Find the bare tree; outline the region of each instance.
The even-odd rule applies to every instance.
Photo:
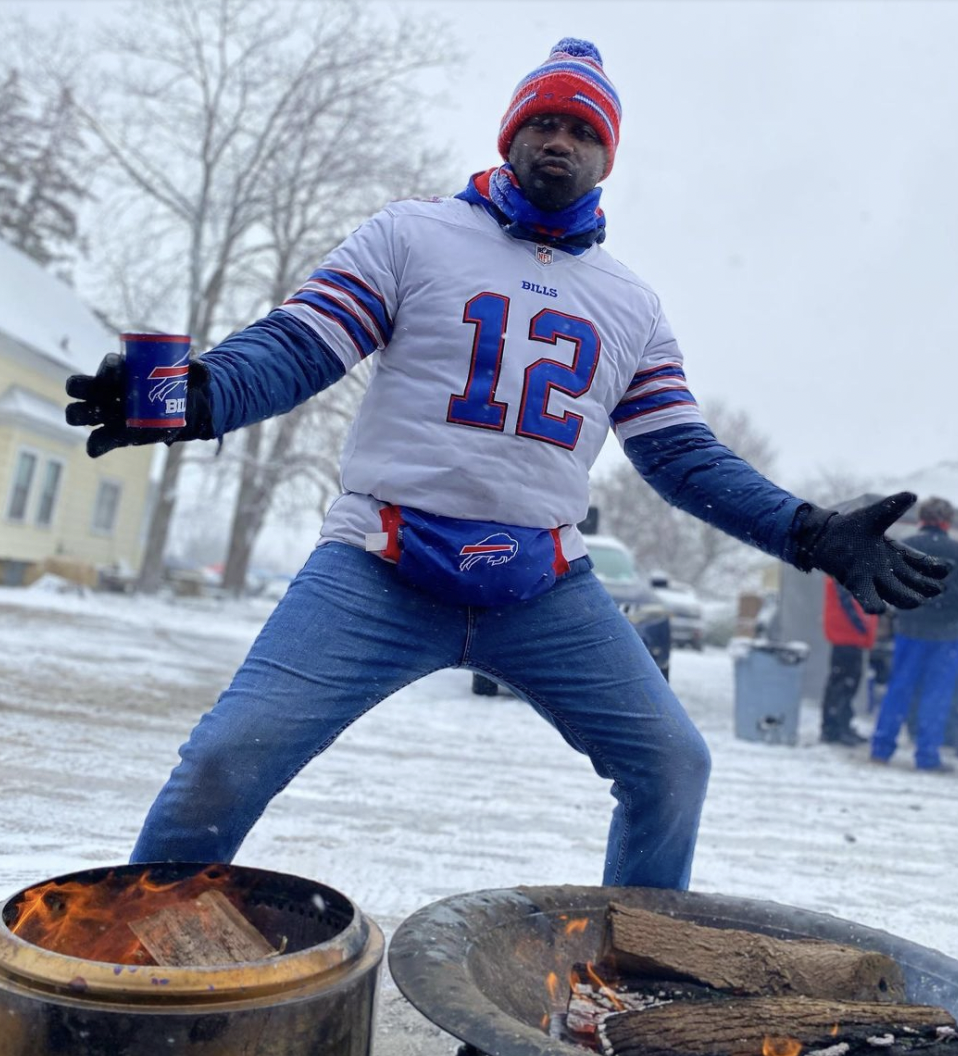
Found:
[[[240,456],[240,479],[232,520],[222,581],[225,590],[238,595],[244,590],[252,552],[277,494],[285,490],[288,507],[296,511],[306,504],[316,509],[318,515],[327,507],[334,493],[338,494],[338,453],[364,388],[363,379],[354,374],[346,377],[335,387],[272,422],[258,424],[242,431],[243,450]]]
[[[307,5],[278,5],[259,0],[158,0],[131,5],[128,16],[105,30],[90,54],[93,82],[76,87],[77,103],[101,155],[101,198],[110,208],[95,260],[102,270],[101,302],[131,325],[190,332],[196,349],[206,349],[292,290],[323,250],[341,239],[366,212],[405,191],[432,163],[417,133],[416,77],[422,69],[451,61],[444,26],[357,0],[323,0]],[[147,592],[157,588],[185,450],[181,444],[168,451],[149,530],[139,587]],[[280,430],[268,461],[288,453],[300,414]],[[263,442],[251,439],[251,460],[259,466]],[[245,513],[261,504],[242,497]]]
[[[395,134],[379,135],[382,113],[375,93],[353,95],[342,110],[340,124],[333,137],[310,144],[308,137],[299,137],[274,172],[270,212],[263,225],[267,235],[263,257],[257,263],[256,288],[269,290],[272,304],[278,303],[298,286],[330,246],[319,243],[319,237],[329,229],[329,216],[347,216],[358,221],[369,213],[371,201],[434,190],[441,169],[435,159],[410,157],[400,167],[389,153],[395,150]],[[366,370],[355,371],[333,389],[272,423],[259,423],[243,431],[244,449],[240,459],[240,479],[222,581],[223,588],[235,595],[243,592],[253,549],[278,491],[285,491],[288,504],[295,485],[300,483],[301,504],[317,500],[320,508],[327,506],[338,479],[338,451],[365,388]],[[304,427],[319,420],[326,426],[304,438]]]
[[[600,509],[600,530],[615,535],[632,548],[647,569],[663,570],[676,579],[688,582],[706,594],[722,594],[764,560],[759,552],[667,503],[642,480],[631,465],[623,465],[604,478],[592,482],[592,501]],[[746,413],[731,409],[719,401],[710,401],[703,408],[706,418],[718,438],[761,472],[768,474],[774,469],[774,454],[768,440],[753,428]]]
[[[874,484],[866,478],[852,471],[840,468],[833,469],[821,469],[817,476],[805,480],[797,490],[798,494],[812,502],[825,507],[831,507],[857,498],[873,490]]]
[[[87,159],[80,131],[79,118],[69,89],[63,88],[44,99],[31,92],[28,98],[17,69],[11,69],[0,85],[0,236],[47,268],[57,267],[59,278],[70,279],[69,264],[75,253],[83,249],[77,212],[79,204],[89,196],[80,176]]]

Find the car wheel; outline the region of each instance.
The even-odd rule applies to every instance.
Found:
[[[477,695],[484,696],[495,696],[498,692],[498,684],[494,681],[478,673],[473,673],[472,692]]]

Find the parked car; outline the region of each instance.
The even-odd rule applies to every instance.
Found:
[[[665,572],[654,572],[650,578],[650,582],[656,594],[670,614],[672,642],[675,646],[702,650],[704,642],[704,630],[703,607],[693,587],[686,583],[672,579]]]
[[[586,535],[585,539],[589,554],[593,561],[596,576],[611,595],[645,643],[660,670],[668,679],[672,639],[669,612],[650,585],[649,577],[637,564],[629,548],[614,536]]]
[[[671,647],[670,621],[669,613],[649,584],[649,578],[637,565],[630,550],[619,540],[611,536],[584,535],[589,555],[592,559],[596,576],[615,601],[645,643],[660,670],[668,679]],[[474,673],[472,691],[479,695],[495,695],[498,691],[498,683],[484,675]]]

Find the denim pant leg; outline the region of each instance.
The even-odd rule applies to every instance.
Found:
[[[915,761],[919,769],[937,768],[940,764],[940,749],[944,740],[958,673],[958,641],[926,641],[925,672],[918,708]]]
[[[135,862],[162,861],[230,862],[246,835],[272,799],[313,758],[368,709],[424,674],[459,663],[466,640],[467,609],[439,603],[401,584],[392,566],[354,547],[333,543],[317,547],[270,617],[230,685],[210,712],[204,715],[180,751],[181,760],[151,808],[130,860]]]
[[[895,635],[892,665],[886,693],[882,701],[871,742],[871,754],[873,758],[885,760],[890,759],[896,748],[898,735],[910,708],[914,692],[923,677],[924,642],[900,635]]]
[[[603,879],[605,884],[687,889],[710,765],[707,747],[634,630],[584,563],[541,598],[512,607],[474,612],[474,628],[464,661],[506,681],[556,728],[571,746],[589,757],[598,775],[613,782],[614,807]]]

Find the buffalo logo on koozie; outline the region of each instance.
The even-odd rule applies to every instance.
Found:
[[[462,559],[460,563],[460,571],[467,571],[480,562],[484,562],[492,566],[503,564],[515,557],[519,548],[518,541],[506,533],[494,533],[478,542],[464,545],[458,554]]]
[[[150,387],[148,397],[150,401],[165,400],[178,386],[187,384],[189,369],[188,360],[169,366],[154,366],[148,376],[148,381],[157,383]]]

